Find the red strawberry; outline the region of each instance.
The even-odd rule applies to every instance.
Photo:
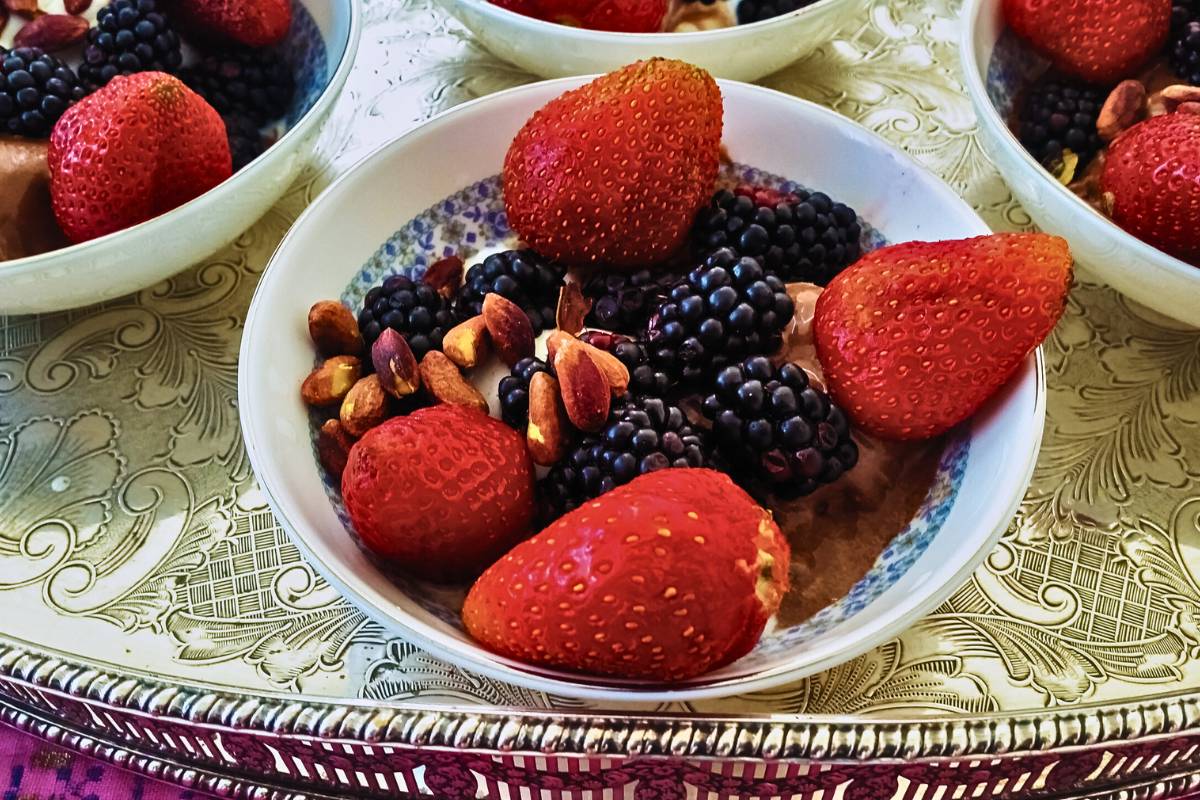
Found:
[[[377,556],[417,576],[439,581],[469,580],[528,533],[533,511],[533,467],[522,437],[505,424],[474,409],[453,405],[438,405],[392,419],[366,433],[352,448],[342,478],[343,500],[362,544]]]
[[[583,27],[596,30],[636,33],[649,33],[661,31],[668,9],[667,0],[600,0],[583,19]]]
[[[597,0],[536,0],[537,8],[539,12],[538,16],[543,19],[561,24],[577,27],[581,26],[582,20],[596,4]],[[506,2],[534,2],[535,0],[502,0],[502,4]]]
[[[1102,191],[1113,195],[1112,219],[1135,236],[1164,251],[1185,260],[1200,263],[1200,144],[1200,116],[1186,113],[1174,113],[1148,119],[1123,133],[1110,146],[1101,179]]]
[[[171,210],[216,186],[231,175],[232,163],[224,124],[216,111],[175,77],[159,72],[144,72],[117,78],[69,109],[57,122],[51,134],[48,156],[53,208],[61,229],[72,241],[81,242],[131,226]]]
[[[1072,259],[1065,239],[1042,234],[997,234],[965,240],[905,243],[873,251],[835,277],[817,299],[813,325],[817,353],[833,397],[857,426],[885,439],[921,439],[936,436],[969,417],[1012,376],[1026,356],[1044,340],[1062,315],[1072,276]]]
[[[259,48],[272,46],[283,40],[291,25],[291,0],[174,0],[171,6],[172,18],[185,30],[201,39],[227,44],[231,43]]]
[[[666,681],[687,679],[732,662],[752,649],[788,589],[789,547],[770,515],[722,473],[706,469],[666,469],[643,475],[568,514],[503,557],[478,579],[466,599],[462,616],[470,634],[494,652],[519,660],[587,673]]]
[[[665,259],[683,244],[694,216],[709,198],[718,169],[722,114],[721,93],[708,72],[680,61],[655,59],[632,64],[558,97],[536,112],[514,138],[504,164],[505,201],[510,225],[530,245],[546,256],[574,264],[600,262],[619,267],[644,265]]]
[[[492,4],[516,13],[535,18],[545,18],[540,6],[536,0],[491,0]]]
[[[1141,66],[1162,49],[1169,31],[1172,0],[1003,0],[1005,20],[1014,31],[1063,71],[1095,83],[1112,84],[1129,77]]]

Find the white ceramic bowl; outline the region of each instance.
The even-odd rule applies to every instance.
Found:
[[[489,231],[507,231],[496,177],[512,136],[536,109],[582,80],[566,79],[518,88],[455,108],[376,151],[336,181],[305,212],[281,244],[258,287],[246,321],[240,357],[239,402],[243,432],[254,469],[279,520],[327,580],[380,622],[450,662],[514,683],[563,695],[612,699],[664,700],[724,695],[775,685],[831,667],[890,638],[943,601],[988,553],[1014,512],[1031,476],[1042,432],[1045,396],[1040,357],[1031,355],[1012,382],[953,437],[924,509],[848,596],[800,627],[767,633],[754,653],[712,674],[673,686],[598,680],[529,666],[495,656],[473,642],[458,623],[455,595],[415,581],[392,582],[359,548],[345,528],[336,486],[327,484],[313,454],[312,423],[296,389],[315,361],[304,318],[311,303],[332,296],[359,303],[366,288],[393,266],[441,257],[445,243],[471,250],[494,243]],[[833,112],[776,92],[736,82],[721,82],[727,118],[724,139],[735,159],[825,190],[854,207],[874,228],[875,241],[955,238],[987,233],[984,223],[945,184],[878,137]]]
[[[979,121],[980,137],[986,152],[1035,223],[1044,230],[1067,238],[1081,268],[1141,304],[1180,321],[1200,326],[1200,268],[1175,258],[1129,234],[1062,185],[1025,150],[1006,122],[1021,88],[1044,71],[1047,64],[1020,42],[1004,23],[1001,0],[968,0],[963,12],[960,54],[967,89]]]
[[[678,33],[635,34],[588,30],[544,21],[506,10],[486,0],[439,0],[443,6],[469,29],[492,53],[537,75],[548,78],[606,72],[641,59],[657,56],[679,59],[701,66],[718,78],[753,81],[772,73],[811,53],[866,9],[865,0],[820,0],[810,6],[765,21],[710,31]]]
[[[279,200],[310,158],[316,137],[343,87],[353,63],[361,32],[360,0],[300,0],[285,50],[304,66],[297,69],[297,95],[286,134],[250,164],[210,191],[158,217],[103,237],[31,257],[0,262],[0,313],[14,314],[53,311],[104,301],[145,288],[186,268],[228,244]]]

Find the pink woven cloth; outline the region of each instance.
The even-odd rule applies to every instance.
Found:
[[[61,748],[7,726],[0,725],[0,800],[216,800],[211,795],[179,788],[163,782],[147,778]]]

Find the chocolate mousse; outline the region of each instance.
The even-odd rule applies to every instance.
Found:
[[[859,448],[859,462],[840,479],[803,498],[768,503],[792,548],[791,587],[776,618],[782,627],[799,624],[843,596],[870,570],[880,552],[913,520],[933,483],[944,444],[943,439],[915,442],[884,441],[855,430],[854,438]],[[795,303],[795,317],[787,331],[778,361],[788,360],[807,370],[814,385],[825,386],[812,334],[812,318],[821,287],[806,283],[793,283],[787,288]]]
[[[10,136],[0,136],[0,239],[0,262],[38,254],[69,245],[56,222],[51,205],[46,141]]]

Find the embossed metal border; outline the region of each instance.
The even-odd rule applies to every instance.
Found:
[[[517,753],[604,756],[652,755],[695,758],[875,761],[885,759],[948,758],[1070,750],[1200,731],[1200,692],[1146,699],[1117,705],[1097,705],[1014,714],[939,716],[901,720],[773,715],[711,717],[506,710],[432,705],[395,706],[366,701],[343,701],[267,693],[244,694],[220,688],[159,682],[146,676],[118,675],[34,651],[0,645],[0,681],[109,709],[211,729],[257,731],[274,735],[401,745],[503,754]]]

